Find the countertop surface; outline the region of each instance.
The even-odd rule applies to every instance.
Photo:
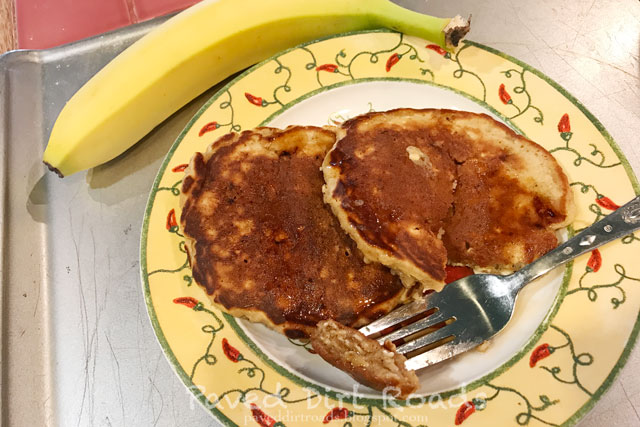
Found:
[[[640,129],[640,3],[636,0],[569,0],[562,2],[551,0],[518,1],[514,0],[488,0],[481,2],[470,0],[451,2],[444,0],[397,0],[399,4],[436,15],[448,16],[456,14],[473,15],[473,28],[470,38],[511,55],[538,69],[565,88],[600,120],[622,149],[637,175],[640,175],[640,146],[637,142]],[[619,426],[627,427],[640,426],[640,349],[637,345],[619,376],[590,413],[578,424],[582,427]],[[158,347],[153,350],[149,349],[148,362],[156,366],[155,370],[173,376],[169,389],[149,391],[149,401],[145,401],[154,415],[138,425],[212,425],[210,416],[194,402],[175,376]],[[0,0],[0,53],[15,47],[15,37],[12,0]],[[78,425],[126,425],[127,417],[122,406],[123,413],[115,413],[105,419],[79,418]],[[175,418],[177,406],[190,406],[192,415],[179,421]],[[142,300],[141,294],[131,296]],[[139,289],[139,283],[130,286]]]

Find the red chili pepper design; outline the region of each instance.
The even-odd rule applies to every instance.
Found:
[[[183,305],[189,308],[194,308],[199,302],[195,298],[191,297],[178,297],[173,300],[174,303],[177,304]]]
[[[276,421],[264,412],[256,405],[252,403],[250,406],[251,408],[252,415],[255,421],[262,427],[273,427],[276,423]]]
[[[328,413],[327,413],[323,420],[323,424],[328,424],[330,421],[335,420],[344,419],[349,417],[353,414],[346,408],[342,408],[336,407],[338,408],[334,408]]]
[[[455,266],[447,265],[445,268],[446,275],[445,282],[447,284],[460,279],[467,276],[474,274],[473,270],[469,267],[465,266]]]
[[[171,209],[167,216],[166,223],[166,229],[170,231],[173,227],[177,227],[177,223],[176,218],[175,209]]]
[[[388,73],[394,65],[398,63],[401,57],[400,56],[398,53],[395,53],[389,57],[386,63],[386,64],[385,68]]]
[[[596,203],[600,206],[606,209],[611,210],[617,210],[620,206],[613,202],[612,200],[605,196],[602,196],[595,199]]]
[[[553,350],[547,343],[544,343],[535,348],[531,354],[529,364],[531,368],[535,367],[536,363],[552,354]]]
[[[219,126],[217,122],[213,121],[213,122],[208,123],[202,127],[200,131],[199,130],[199,135],[200,137],[207,133],[217,129]]]
[[[225,354],[228,359],[235,363],[239,361],[241,358],[241,353],[235,347],[231,346],[226,338],[223,338],[222,342],[222,346],[224,354]]]
[[[559,132],[563,133],[570,132],[571,130],[569,115],[566,112],[561,118],[558,124],[557,128]]]
[[[600,252],[598,249],[594,249],[591,253],[591,255],[588,261],[587,266],[589,268],[594,272],[597,272],[600,268],[602,264],[602,257]]]
[[[172,172],[183,172],[188,166],[188,164],[186,162],[185,164],[181,164],[172,168]]]
[[[507,92],[504,84],[501,84],[499,88],[499,96],[501,101],[505,104],[507,104],[511,102],[511,97],[508,92]]]
[[[257,106],[262,106],[263,100],[261,97],[257,97],[249,93],[245,93],[245,96],[248,101],[253,104]]]
[[[324,64],[317,67],[316,66],[316,71],[322,71],[331,72],[335,73],[338,69],[338,66],[334,64]]]
[[[435,44],[429,44],[425,46],[428,49],[432,50],[437,53],[443,56],[445,56],[447,53],[448,52],[441,47]]]
[[[471,400],[462,404],[458,409],[455,416],[455,425],[459,425],[475,412],[476,409],[474,404]]]

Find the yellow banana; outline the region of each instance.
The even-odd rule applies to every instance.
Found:
[[[444,47],[456,43],[468,30],[467,22],[433,17],[410,11],[385,0],[205,0],[172,18],[129,47],[93,77],[70,99],[55,122],[43,159],[46,165],[61,177],[99,165],[122,153],[174,112],[211,86],[232,74],[288,48],[304,42],[336,33],[385,27],[431,40]]]

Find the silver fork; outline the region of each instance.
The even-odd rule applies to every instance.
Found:
[[[503,329],[512,316],[517,294],[526,284],[565,263],[608,242],[621,238],[640,228],[640,195],[527,266],[510,275],[476,274],[468,276],[446,285],[442,291],[429,294],[419,300],[404,306],[360,329],[363,334],[374,338],[382,343],[388,340],[398,344],[397,351],[408,358],[405,365],[408,369],[417,370],[445,360],[478,346]]]

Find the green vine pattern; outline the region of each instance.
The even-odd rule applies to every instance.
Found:
[[[228,127],[229,132],[239,132],[243,129],[240,125],[235,122],[235,111],[232,102],[233,98],[228,89],[223,93],[227,96],[227,100],[220,103],[218,107],[220,111],[225,110],[229,110],[229,118],[227,122],[221,123],[217,121],[213,121],[206,124],[199,130],[199,136],[201,137],[210,132],[218,129]]]
[[[577,181],[570,183],[570,187],[579,186],[580,193],[586,194],[592,191],[595,195],[597,200],[605,196],[599,192],[594,185],[585,183],[583,182]],[[597,203],[591,203],[588,208],[590,212],[594,213],[596,216],[592,223],[594,223],[606,216],[600,207]],[[589,226],[580,229],[576,229],[576,234]]]
[[[241,132],[242,128],[239,124],[235,123],[235,113],[232,102],[233,100],[231,93],[226,89],[225,94],[227,95],[228,99],[220,104],[219,107],[220,110],[224,110],[228,109],[230,116],[229,121],[225,123],[219,124],[219,127],[223,127],[228,126],[230,131],[237,132]]]
[[[176,273],[184,270],[185,269],[189,268],[189,263],[186,249],[185,248],[185,241],[180,241],[178,245],[178,250],[185,255],[185,261],[181,266],[174,269],[160,269],[154,270],[148,273],[148,277],[159,273]],[[191,276],[185,275],[182,279],[189,284],[192,282]]]
[[[484,400],[490,401],[498,397],[502,393],[510,393],[516,395],[524,403],[526,410],[517,414],[515,418],[518,425],[527,426],[532,419],[550,426],[555,426],[558,425],[542,419],[537,413],[541,412],[553,405],[557,404],[560,400],[551,400],[547,395],[539,395],[540,404],[539,406],[535,406],[520,392],[512,388],[499,386],[487,383],[486,386],[494,390],[496,392]]]
[[[320,76],[320,70],[315,70],[317,67],[318,67],[318,63],[315,54],[309,49],[305,46],[303,46],[299,48],[301,51],[305,52],[310,55],[311,59],[311,61],[306,63],[304,68],[308,71],[314,70],[317,71],[315,72],[316,78],[316,80],[320,88],[324,86],[321,81]]]
[[[168,273],[173,273],[181,271],[188,267],[188,257],[185,245],[187,243],[183,240],[178,243],[178,250],[184,253],[187,258],[185,262],[182,266],[175,270],[158,270],[150,272],[149,275],[161,272]],[[179,231],[180,229],[178,225],[172,225],[167,231],[175,234],[181,238],[184,239],[185,236]],[[185,283],[189,288],[193,283],[193,279],[191,275],[185,274],[182,278]]]
[[[160,187],[155,191],[159,192],[164,191],[169,191],[172,195],[177,196],[181,195],[180,194],[180,184],[182,183],[182,179],[181,179],[176,182],[176,183],[169,187]]]
[[[527,90],[524,74],[526,73],[526,69],[519,70],[515,69],[510,69],[502,72],[508,80],[510,79],[515,75],[519,76],[520,84],[512,89],[515,94],[524,94],[527,99],[526,105],[522,108],[518,107],[519,106],[512,102],[508,103],[517,110],[517,113],[509,117],[510,121],[521,116],[529,110],[535,110],[537,115],[533,118],[534,122],[544,125],[544,116],[542,112],[539,108],[532,104],[531,96]]]
[[[564,384],[574,384],[582,391],[591,397],[594,393],[590,391],[579,381],[578,368],[589,366],[594,362],[594,356],[587,352],[577,354],[574,345],[573,341],[569,334],[560,328],[554,325],[550,325],[550,328],[558,332],[564,337],[566,341],[564,344],[556,346],[547,346],[549,354],[553,354],[559,350],[566,348],[568,348],[572,362],[572,366],[569,379],[562,378],[563,372],[559,366],[547,367],[549,366],[540,366],[540,368],[550,373],[554,379]]]
[[[576,149],[570,146],[570,143],[573,136],[573,132],[561,132],[560,137],[564,140],[564,144],[558,147],[553,148],[549,150],[550,153],[554,153],[563,151],[576,155],[573,164],[577,167],[581,165],[583,161],[600,168],[611,168],[619,166],[622,164],[620,161],[607,164],[605,154],[594,144],[589,142],[588,146],[592,149],[589,153],[589,157],[583,155]]]
[[[594,213],[596,215],[592,223],[593,224],[606,216],[598,202],[606,198],[604,194],[599,192],[594,185],[585,183],[580,181],[576,181],[569,184],[572,188],[578,186],[580,193],[585,194],[592,192],[595,196],[594,200],[595,202],[590,204],[588,208],[590,212]],[[622,244],[630,244],[637,241],[640,241],[640,238],[636,237],[634,233],[632,233],[620,239]],[[589,226],[575,229],[575,232],[578,233]]]
[[[362,56],[368,56],[369,62],[373,64],[379,63],[383,54],[391,54],[387,60],[392,62],[387,62],[387,70],[405,57],[422,65],[426,62],[420,55],[415,46],[405,42],[403,34],[398,33],[399,41],[392,47],[375,51],[361,51],[350,57],[345,49],[341,49],[334,57],[334,62],[327,64],[319,64],[313,51],[306,47],[298,48],[310,56],[310,61],[305,64],[305,70],[314,70],[319,87],[325,87],[321,75],[326,72],[338,74],[352,80],[359,79],[354,73],[353,68],[355,61]],[[464,67],[460,54],[473,45],[465,44],[453,54],[440,50],[435,50],[444,58],[456,64],[458,68],[452,74],[454,78],[459,79],[466,75],[474,77],[482,89],[482,95],[479,99],[486,103],[487,88],[481,77],[476,73]],[[431,81],[435,81],[435,75],[432,69],[423,66],[418,68],[420,75],[424,77],[428,76]]]
[[[306,47],[298,48],[310,55],[311,61],[305,64],[305,70],[314,70],[319,87],[324,87],[325,85],[322,81],[322,77],[323,73],[331,73],[338,74],[351,80],[358,80],[353,71],[353,66],[356,60],[362,56],[368,56],[369,62],[376,65],[380,60],[380,56],[386,53],[392,54],[387,60],[387,71],[398,62],[405,57],[412,61],[416,61],[420,63],[426,62],[420,56],[414,46],[408,43],[404,42],[404,34],[398,33],[399,41],[391,48],[374,51],[362,51],[357,53],[347,60],[348,55],[345,49],[341,49],[334,57],[334,63],[324,64],[319,64],[314,53]],[[422,76],[429,75],[433,81],[434,73],[429,69],[423,67],[419,69]]]
[[[482,87],[483,91],[483,95],[481,99],[484,102],[486,102],[486,98],[487,90],[484,82],[480,76],[474,72],[467,69],[462,65],[460,57],[461,53],[465,51],[465,50],[473,45],[467,44],[465,42],[464,46],[456,51],[455,55],[451,56],[449,53],[445,54],[445,58],[449,59],[454,62],[458,65],[458,69],[453,72],[453,77],[457,79],[461,78],[466,74],[475,77]]]
[[[640,282],[640,278],[637,278],[627,275],[626,270],[622,265],[616,263],[614,266],[614,271],[618,274],[618,278],[614,282],[603,284],[597,284],[589,286],[584,284],[584,280],[587,276],[595,274],[595,272],[592,268],[587,267],[579,280],[579,287],[572,289],[567,292],[567,296],[581,292],[586,292],[588,299],[592,302],[596,302],[598,297],[598,291],[605,289],[613,289],[617,290],[621,297],[611,297],[610,301],[614,309],[616,309],[627,300],[627,296],[625,290],[620,286],[623,281],[628,280],[638,282]]]
[[[236,362],[245,365],[237,370],[238,374],[244,374],[249,378],[259,380],[255,386],[243,389],[237,388],[227,390],[209,403],[213,407],[217,406],[226,396],[233,394],[237,394],[240,402],[244,403],[248,394],[254,392],[258,392],[279,399],[284,403],[291,404],[301,403],[317,397],[317,394],[309,395],[293,399],[289,397],[291,390],[285,386],[273,391],[268,390],[264,384],[266,377],[264,370],[256,365],[256,363],[243,357]]]
[[[471,400],[464,403],[458,408],[454,421],[455,425],[459,425],[476,412],[485,410],[489,403],[497,398],[501,395],[515,395],[519,401],[518,406],[522,407],[524,403],[524,410],[515,414],[515,420],[518,425],[524,426],[529,425],[531,420],[535,420],[546,425],[553,426],[557,426],[557,424],[544,419],[540,413],[544,411],[551,406],[557,404],[559,400],[551,400],[548,396],[543,394],[538,396],[540,404],[536,406],[521,392],[513,388],[496,385],[486,381],[483,385],[493,391],[492,395],[480,394]]]
[[[283,65],[279,59],[277,58],[273,60],[276,62],[277,66],[274,71],[275,74],[279,74],[283,72],[283,71],[287,73],[287,76],[285,82],[274,89],[273,94],[274,101],[269,102],[265,102],[265,105],[268,105],[276,103],[282,107],[284,107],[284,103],[280,100],[279,93],[281,91],[287,92],[287,93],[291,91],[291,87],[289,86],[289,82],[291,78],[292,74],[290,68]]]
[[[189,263],[184,236],[180,231],[180,228],[176,220],[175,213],[175,209],[171,209],[167,217],[166,228],[169,233],[175,234],[182,239],[178,243],[178,251],[184,254],[185,260],[181,266],[174,269],[160,269],[154,270],[148,273],[148,277],[160,273],[176,273],[188,268],[189,267]],[[171,187],[161,187],[156,190],[156,194],[161,191],[169,189],[173,196],[179,196],[180,192],[179,185],[182,181],[180,180]],[[182,278],[184,282],[186,282],[187,286],[191,286],[193,282],[192,275],[185,274]],[[182,171],[186,165],[179,165],[176,170]]]
[[[237,360],[231,359],[233,356],[226,355],[232,362],[241,364],[241,367],[237,370],[238,374],[244,374],[249,378],[258,380],[256,385],[248,388],[235,388],[227,390],[218,396],[217,398],[210,402],[211,406],[215,407],[229,395],[236,394],[240,403],[245,403],[248,393],[258,392],[262,394],[276,398],[287,404],[294,404],[304,402],[317,397],[317,394],[309,395],[305,394],[304,397],[300,397],[293,399],[289,397],[291,390],[286,387],[281,387],[274,391],[268,390],[265,386],[266,375],[263,369],[257,366],[256,363],[240,354]]]
[[[352,68],[356,60],[362,56],[368,56],[370,63],[374,64],[378,63],[382,54],[387,53],[392,53],[398,57],[397,61],[399,61],[406,56],[412,61],[416,60],[420,63],[424,63],[424,60],[419,56],[415,47],[409,44],[404,42],[404,34],[398,33],[399,39],[396,45],[388,49],[383,49],[376,51],[361,51],[354,55],[348,62],[344,62],[347,55],[344,49],[340,50],[335,56],[334,61],[339,66],[338,70],[344,70],[344,75],[349,77],[353,80],[356,80]],[[391,70],[387,61],[387,71]]]
[[[200,311],[208,314],[213,318],[215,325],[207,324],[201,327],[202,332],[211,336],[209,343],[206,348],[205,352],[201,357],[197,359],[192,368],[189,378],[192,381],[199,365],[203,362],[207,365],[212,366],[217,363],[217,359],[212,350],[213,344],[215,340],[217,332],[221,331],[224,327],[223,323],[216,313],[206,308],[201,302],[197,302],[193,309],[195,311]]]

